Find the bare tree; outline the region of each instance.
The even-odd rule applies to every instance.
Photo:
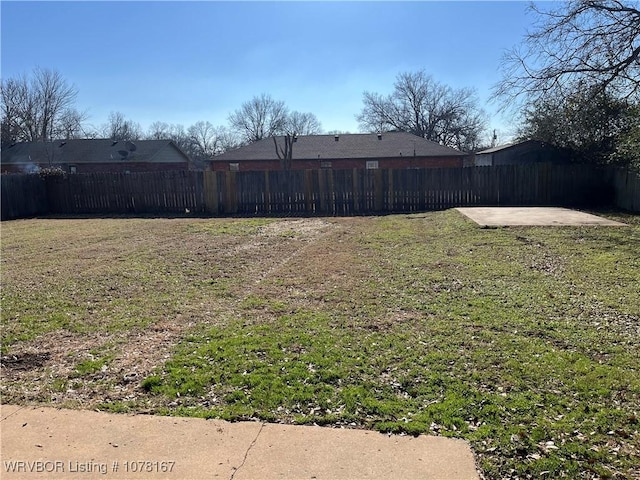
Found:
[[[316,116],[311,113],[303,113],[295,111],[287,115],[284,128],[285,133],[280,144],[278,136],[273,136],[273,140],[276,153],[280,161],[283,170],[290,170],[292,161],[294,144],[297,140],[298,135],[315,135],[321,132],[321,125]]]
[[[29,84],[26,77],[19,78],[10,78],[2,81],[0,87],[2,115],[2,144],[8,144],[14,141],[31,141],[36,131],[32,125],[35,123],[34,114],[35,107],[32,96],[29,91]]]
[[[157,121],[150,125],[144,138],[150,140],[170,140],[186,153],[191,144],[191,141],[188,134],[183,125],[179,124],[170,124],[165,122]]]
[[[442,144],[464,150],[472,150],[484,129],[486,115],[480,107],[474,90],[468,88],[454,89],[436,81],[424,71],[409,73],[402,73],[397,76],[393,93],[387,96],[365,91],[363,98],[364,108],[357,117],[362,130],[371,132],[395,130],[405,131]]]
[[[181,124],[170,124],[168,132],[168,137],[164,137],[169,139],[181,149],[188,153],[191,143],[188,133],[184,126]]]
[[[502,108],[507,109],[518,98],[537,100],[548,94],[557,95],[568,95],[588,88],[595,92],[594,86],[620,97],[637,98],[640,93],[640,11],[638,2],[621,0],[575,0],[561,3],[553,8],[543,9],[531,3],[529,10],[538,17],[533,30],[526,35],[521,45],[506,53],[502,62],[502,79],[494,88],[494,98],[502,99]]]
[[[61,120],[65,115],[68,119],[73,113],[72,109],[77,93],[76,88],[68,83],[59,72],[50,69],[36,68],[30,76],[24,75],[3,80],[0,87],[3,142],[12,141],[42,141],[51,140],[56,133]],[[76,120],[85,120],[80,118],[76,115]]]
[[[138,123],[126,118],[122,112],[110,112],[107,123],[103,125],[102,130],[103,135],[114,140],[135,140],[139,139],[143,136],[141,127]]]
[[[216,152],[216,154],[225,152],[232,149],[240,147],[242,144],[241,138],[232,130],[226,127],[218,127],[218,138],[219,152]]]
[[[217,130],[209,121],[199,121],[188,128],[188,134],[195,156],[205,159],[211,158],[216,153],[218,140]]]
[[[145,136],[146,139],[151,140],[158,140],[169,139],[170,135],[171,125],[165,122],[158,121],[151,123]]]
[[[70,108],[61,113],[59,120],[56,124],[54,130],[56,137],[67,140],[70,139],[75,139],[86,138],[90,135],[84,125],[88,117],[87,112],[82,112],[74,108]]]
[[[282,145],[278,145],[278,140],[276,136],[273,137],[274,144],[276,153],[280,161],[281,165],[283,169],[288,171],[291,167],[293,156],[293,144],[297,141],[297,136],[294,134],[287,134],[283,136],[283,141]]]
[[[151,124],[144,138],[151,140],[170,140],[174,143],[193,160],[199,162],[206,162],[213,156],[240,145],[239,139],[227,128],[223,126],[213,126],[209,121],[199,121],[187,128],[179,124],[170,124],[165,122],[157,121]]]
[[[273,100],[271,96],[264,94],[255,97],[251,100],[242,104],[241,108],[233,112],[229,117],[230,124],[246,142],[251,143],[266,138],[283,133],[285,128],[288,112],[284,102]]]
[[[286,123],[285,130],[291,135],[316,135],[321,133],[322,131],[321,123],[313,113],[305,113],[294,111],[288,115]]]
[[[51,70],[38,68],[35,72],[34,77],[34,84],[40,111],[38,124],[39,132],[39,138],[43,140],[49,139],[53,133],[56,121],[66,108],[71,106],[75,99],[77,92],[75,88],[69,85],[58,72]]]

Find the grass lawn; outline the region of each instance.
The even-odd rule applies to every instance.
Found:
[[[640,478],[640,216],[607,213],[607,217],[628,223],[629,227],[553,227],[481,229],[454,210],[421,214],[349,218],[275,219],[37,219],[2,223],[2,402],[105,410],[351,427],[410,434],[429,433],[468,439],[475,452],[479,469],[486,478]]]

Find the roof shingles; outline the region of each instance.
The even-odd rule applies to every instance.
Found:
[[[183,157],[186,163],[189,158],[169,140],[146,140],[131,142],[122,141],[116,142],[109,139],[80,139],[78,140],[64,140],[49,142],[29,142],[19,143],[2,149],[2,163],[12,163],[16,164],[31,163],[41,164],[46,163],[99,163],[120,162],[124,161],[137,163],[138,162],[167,161],[158,153],[167,148],[176,149],[176,156]]]
[[[439,144],[411,134],[402,132],[388,132],[380,135],[376,134],[311,135],[307,136],[299,136],[293,146],[293,159],[304,160],[323,159],[393,158],[414,156],[421,157],[462,157],[465,153]],[[269,137],[240,148],[223,153],[214,157],[213,161],[268,160],[278,160],[273,139]],[[283,137],[275,137],[279,145],[284,145]]]

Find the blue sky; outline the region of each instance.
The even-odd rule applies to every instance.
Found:
[[[285,102],[290,109],[316,114],[325,130],[359,131],[355,116],[362,108],[362,92],[391,93],[397,73],[423,69],[439,81],[454,87],[476,87],[482,105],[491,115],[497,107],[487,103],[492,85],[499,80],[498,66],[503,52],[519,43],[532,20],[524,2],[179,2],[23,2],[1,1],[2,79],[31,71],[37,66],[56,69],[78,89],[77,108],[88,111],[90,124],[98,126],[105,122],[110,111],[118,111],[146,128],[154,121],[190,125],[200,120],[226,126],[228,114],[253,97],[265,93]],[[497,128],[504,139],[509,134],[509,122],[498,116],[492,116],[491,128]]]

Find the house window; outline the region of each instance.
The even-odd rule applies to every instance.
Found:
[[[320,168],[332,168],[332,162],[330,161],[321,161],[320,164]]]
[[[232,171],[239,171],[239,163],[230,163],[229,166],[229,170]]]
[[[77,166],[75,165],[70,165],[69,167],[69,171],[72,175],[73,174],[77,173]]]
[[[376,160],[372,161],[366,161],[366,169],[378,169],[379,167],[378,161]]]

